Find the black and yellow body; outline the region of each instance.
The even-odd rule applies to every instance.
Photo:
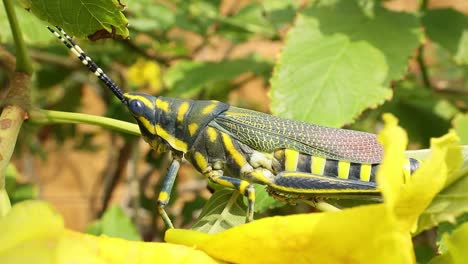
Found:
[[[173,158],[158,198],[158,208],[167,226],[172,228],[172,224],[164,209],[169,201],[170,195],[182,158],[189,160],[199,172],[206,176],[208,180],[237,190],[248,198],[247,221],[253,220],[255,193],[252,183],[264,184],[271,195],[278,199],[289,201],[314,199],[318,197],[378,197],[379,193],[375,181],[376,171],[382,159],[382,148],[375,135],[363,132],[325,127],[276,117],[255,111],[234,107],[218,101],[198,101],[152,96],[140,93],[123,93],[95,63],[61,30],[67,41],[53,30],[49,29],[63,41],[97,77],[101,79],[128,108],[139,125],[143,137],[156,151],[171,151]],[[406,178],[419,167],[419,162],[409,158],[403,171]]]

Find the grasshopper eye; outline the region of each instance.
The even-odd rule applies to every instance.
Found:
[[[132,100],[129,105],[129,108],[131,112],[135,115],[139,116],[143,114],[145,108],[143,103],[139,100]]]

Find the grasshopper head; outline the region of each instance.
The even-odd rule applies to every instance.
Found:
[[[158,120],[155,102],[157,98],[148,94],[131,92],[123,95],[126,102],[127,107],[133,116],[136,120],[138,124],[144,140],[150,144],[154,150],[159,151],[163,151],[167,149],[166,145],[162,142],[161,138],[156,135],[155,126]]]

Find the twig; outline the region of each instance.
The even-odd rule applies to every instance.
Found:
[[[32,63],[30,58],[27,52],[26,46],[22,37],[22,33],[20,28],[18,22],[12,1],[10,0],[3,0],[5,8],[11,29],[15,44],[16,50],[16,57],[17,61],[16,70],[18,71],[28,73],[26,74],[31,75],[33,71]]]
[[[418,48],[418,52],[417,59],[420,69],[423,82],[423,83],[426,87],[431,89],[433,88],[428,74],[426,65],[424,61],[423,55],[424,51],[424,45],[422,45]]]

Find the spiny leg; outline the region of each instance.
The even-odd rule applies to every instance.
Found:
[[[180,165],[181,157],[174,155],[174,159],[173,159],[166,175],[163,181],[163,184],[157,200],[157,205],[158,211],[162,218],[165,224],[169,228],[174,228],[174,227],[168,215],[164,209],[165,206],[169,203],[171,191],[172,191],[173,187]]]
[[[217,184],[235,189],[239,191],[243,195],[247,198],[248,202],[246,221],[247,222],[253,221],[254,212],[255,196],[255,191],[254,186],[250,183],[244,180],[227,176],[223,176],[221,171],[213,171],[208,175],[208,179]]]

